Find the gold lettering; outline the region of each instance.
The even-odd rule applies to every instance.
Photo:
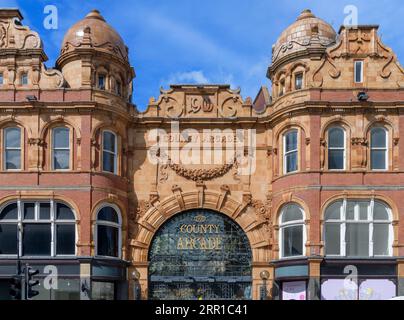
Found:
[[[183,250],[184,248],[183,242],[183,238],[179,237],[177,245],[177,249],[179,250]]]
[[[206,239],[202,237],[200,239],[199,237],[200,249],[202,250],[206,250],[208,249],[206,241]]]

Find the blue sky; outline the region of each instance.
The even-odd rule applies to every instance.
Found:
[[[94,8],[99,9],[108,22],[120,33],[130,50],[130,60],[136,71],[137,77],[134,81],[134,101],[140,110],[144,110],[150,97],[158,96],[160,86],[167,87],[171,83],[226,83],[242,89],[242,95],[254,98],[261,85],[271,86],[269,80],[265,78],[267,68],[271,58],[271,47],[283,29],[293,22],[303,9],[310,8],[314,14],[332,24],[337,31],[344,20],[344,7],[351,4],[357,6],[359,14],[359,24],[379,24],[382,40],[396,52],[400,60],[404,62],[404,41],[402,41],[404,9],[403,0],[326,0],[285,0],[281,1],[263,0],[120,0],[116,1],[98,0],[74,0],[64,1],[32,0],[0,0],[0,7],[19,7],[24,16],[24,23],[41,34],[49,60],[46,66],[53,67],[59,52],[63,37],[68,28]],[[59,26],[57,30],[46,30],[43,25],[45,4],[57,6],[59,14]]]

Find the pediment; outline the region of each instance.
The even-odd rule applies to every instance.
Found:
[[[249,116],[252,109],[251,99],[249,97],[244,101],[240,93],[240,89],[232,90],[229,85],[171,85],[168,90],[161,88],[159,99],[150,98],[149,105],[147,111],[142,115],[145,117],[152,116],[166,117],[174,119],[183,118],[233,118],[245,116]]]

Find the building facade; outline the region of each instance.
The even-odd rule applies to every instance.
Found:
[[[146,111],[140,112],[132,103],[132,81],[136,75],[128,60],[128,49],[119,35],[95,9],[70,29],[65,36],[55,69],[45,68],[46,56],[39,35],[21,24],[22,15],[17,9],[0,9],[0,297],[7,300],[10,278],[15,274],[17,259],[40,270],[40,294],[36,299],[385,299],[404,294],[404,169],[404,72],[393,51],[382,43],[375,25],[341,27],[338,33],[327,23],[306,10],[281,35],[272,50],[272,61],[266,74],[272,83],[271,92],[263,85],[254,101],[225,85],[174,85],[149,101]],[[216,154],[224,161],[211,161]],[[347,276],[359,280],[347,283]]]

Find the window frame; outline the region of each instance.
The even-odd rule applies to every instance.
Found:
[[[345,129],[341,126],[331,126],[331,127],[327,129],[327,167],[329,171],[345,171],[347,168],[347,134]],[[330,150],[343,150],[343,168],[341,169],[330,169]],[[331,147],[330,144],[330,137],[329,135],[331,130],[333,130],[334,129],[338,129],[342,131],[343,133],[343,140],[344,144],[342,148],[340,147]]]
[[[364,61],[362,60],[355,60],[354,63],[354,82],[355,84],[359,84],[364,82]],[[358,62],[361,66],[360,81],[357,81],[357,75],[358,77],[357,70],[357,66]]]
[[[62,126],[56,126],[51,128],[51,141],[50,146],[51,144],[51,150],[50,154],[51,158],[51,169],[52,171],[61,172],[67,172],[72,170],[72,129],[69,127],[65,125],[60,125]],[[55,145],[54,132],[58,129],[67,129],[68,131],[68,137],[69,139],[68,148],[55,148],[54,143]],[[55,150],[58,151],[69,151],[69,167],[66,169],[56,169],[55,166],[55,160],[54,153],[55,155]]]
[[[19,256],[25,258],[43,258],[76,257],[78,253],[78,229],[77,216],[75,210],[65,202],[56,200],[32,199],[25,199],[23,200],[16,200],[7,202],[0,206],[0,212],[13,203],[17,204],[17,219],[0,220],[0,225],[6,224],[9,225],[17,225],[17,246],[18,253],[12,255],[8,254],[4,255],[0,253],[0,259],[9,258],[15,258]],[[51,232],[50,255],[24,255],[23,242],[24,224],[46,225],[50,224]],[[74,225],[74,231],[75,235],[74,240],[74,254],[57,254],[57,225]],[[68,207],[73,212],[73,220],[58,220],[56,209],[58,204],[62,204]],[[34,219],[24,219],[24,208],[27,203],[35,205],[34,214]],[[40,219],[40,205],[44,203],[50,204],[50,215],[49,219]]]
[[[279,80],[279,89],[278,96],[280,97],[284,96],[286,92],[285,91],[285,82],[286,84],[285,78],[283,78]]]
[[[122,215],[121,211],[117,205],[110,203],[104,203],[98,207],[96,211],[96,218],[94,226],[94,239],[95,249],[94,256],[108,259],[119,260],[122,258]],[[98,255],[98,241],[99,243],[98,234],[98,226],[102,226],[113,227],[118,230],[118,256],[115,257],[113,256]],[[118,217],[118,223],[103,220],[99,220],[98,217],[102,209],[107,207],[111,207],[110,208],[114,209]]]
[[[23,133],[24,133],[22,128],[18,126],[7,126],[2,129],[3,145],[3,153],[2,158],[3,162],[2,169],[3,171],[12,172],[18,172],[22,171],[24,166],[23,165],[24,161],[23,156],[23,148],[24,142]],[[6,131],[10,129],[17,129],[19,130],[20,138],[20,144],[19,148],[13,147],[7,147],[6,135]],[[20,160],[19,169],[7,169],[7,150],[18,151],[20,152]]]
[[[286,131],[283,135],[283,173],[284,175],[298,172],[300,167],[299,164],[299,130],[297,129],[293,129]],[[286,151],[286,146],[287,148],[286,142],[286,138],[288,134],[292,134],[293,133],[297,134],[296,135],[296,149],[290,150],[291,151]],[[296,155],[296,170],[291,171],[287,172],[287,155],[291,154],[293,153],[297,154]]]
[[[369,162],[370,170],[373,171],[388,171],[390,166],[389,165],[389,130],[383,126],[373,126],[369,131],[369,141],[370,139],[369,150],[370,152],[369,157],[370,161]],[[372,157],[373,151],[384,151],[385,153],[385,168],[383,169],[376,169],[372,168]],[[385,147],[383,148],[377,147],[373,147],[372,144],[372,130],[382,129],[384,131],[385,135]]]
[[[296,91],[304,89],[304,76],[303,72],[296,72],[294,75],[294,87]],[[297,85],[297,80],[300,76],[301,78],[301,85],[299,89]]]
[[[393,224],[393,216],[391,207],[384,202],[377,199],[354,199],[345,198],[334,201],[327,206],[324,212],[323,237],[322,237],[324,244],[324,256],[327,257],[360,258],[375,258],[380,257],[384,258],[393,256],[394,231]],[[346,230],[348,224],[368,224],[369,232],[368,248],[369,256],[347,256],[348,246]],[[388,224],[389,228],[388,241],[388,255],[374,255],[374,224]],[[326,254],[326,224],[339,224],[340,228],[340,254]],[[374,220],[373,216],[374,212],[374,207],[375,201],[385,207],[389,215],[388,220]],[[326,219],[327,209],[333,204],[342,200],[342,205],[340,211],[340,219]],[[367,220],[361,220],[360,217],[359,204],[365,202],[367,203]],[[354,219],[347,219],[347,206],[348,202],[354,202]]]
[[[105,91],[107,90],[107,74],[105,73],[98,73],[97,76],[97,89]],[[100,86],[100,79],[103,78],[103,86]]]
[[[3,86],[5,83],[4,78],[5,80],[4,76],[4,72],[0,72],[0,86]]]
[[[102,149],[101,156],[101,170],[102,172],[111,174],[118,175],[118,135],[114,132],[110,130],[102,130],[101,135],[102,144],[101,142]],[[106,152],[114,156],[114,171],[112,172],[104,170],[104,152]],[[115,148],[114,152],[111,151],[104,148],[104,135],[105,133],[109,133],[113,135],[115,140]]]
[[[278,232],[279,238],[279,259],[292,259],[301,258],[306,256],[306,248],[307,236],[305,218],[306,217],[305,212],[301,206],[296,203],[288,203],[282,206],[281,212],[279,216],[279,234]],[[284,230],[291,227],[295,227],[297,226],[301,226],[303,230],[302,235],[303,236],[302,243],[302,255],[290,256],[284,257]],[[282,222],[283,215],[284,215],[287,207],[292,205],[297,207],[300,211],[302,215],[302,220],[294,220],[286,222]]]
[[[21,71],[20,78],[20,85],[23,86],[28,86],[29,84],[29,79],[28,72],[26,71],[22,72]]]
[[[121,80],[117,79],[115,79],[115,94],[119,96],[122,96],[122,84]]]

